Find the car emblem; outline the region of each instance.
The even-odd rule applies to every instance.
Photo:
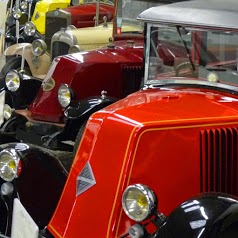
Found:
[[[57,12],[56,10],[54,13],[55,16],[58,16],[59,14],[58,10]]]
[[[76,182],[76,196],[78,196],[96,184],[96,181],[91,167],[88,161],[85,166],[78,176]]]
[[[43,82],[42,87],[43,87],[43,91],[47,91],[45,92],[50,91],[55,87],[55,80],[52,78],[51,78],[45,82]]]

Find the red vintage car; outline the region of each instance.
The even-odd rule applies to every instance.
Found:
[[[139,15],[139,19],[145,22],[146,26],[145,69],[143,90],[132,94],[120,101],[92,115],[86,127],[83,137],[56,210],[47,228],[56,237],[72,237],[81,236],[94,237],[97,233],[101,237],[126,237],[130,227],[135,222],[143,223],[154,209],[152,195],[143,196],[143,190],[131,188],[123,195],[126,188],[130,185],[141,183],[149,186],[157,194],[161,212],[167,215],[177,206],[189,197],[201,192],[221,192],[238,196],[237,183],[237,156],[238,150],[237,143],[238,129],[238,81],[236,49],[238,45],[237,25],[233,21],[238,15],[238,6],[234,4],[234,0],[220,1],[211,0],[209,1],[189,1],[151,8]],[[164,62],[158,53],[162,46],[164,39],[174,45],[182,46],[187,54],[186,58],[176,57],[173,64]],[[93,218],[94,229],[87,229],[92,220],[92,213],[96,214]]]

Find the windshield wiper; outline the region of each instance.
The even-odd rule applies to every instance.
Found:
[[[177,31],[182,41],[186,51],[187,56],[191,65],[193,72],[195,72],[196,68],[195,70],[195,66],[192,60],[189,49],[186,42],[183,38],[181,33],[180,28],[179,26],[176,26]]]

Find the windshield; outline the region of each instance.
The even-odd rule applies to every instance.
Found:
[[[148,33],[146,49],[145,82],[147,84],[156,84],[161,83],[160,80],[177,79],[186,79],[205,80],[214,83],[221,83],[234,86],[238,86],[238,74],[237,70],[238,60],[238,32],[233,32],[209,30],[205,30],[179,27],[157,26],[152,25],[148,27]]]
[[[119,0],[117,4],[117,22],[116,20],[117,28],[117,34],[128,33],[142,33],[142,32],[144,28],[143,23],[138,21],[137,17],[140,13],[149,8],[157,5],[161,5],[162,4],[157,2],[159,1],[137,0]]]

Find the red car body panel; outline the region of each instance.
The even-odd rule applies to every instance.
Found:
[[[63,9],[65,11],[70,12],[72,17],[71,20],[71,24],[77,27],[78,28],[86,27],[90,26],[94,26],[95,22],[93,19],[92,14],[95,14],[96,16],[96,3],[89,3],[87,4],[80,4],[80,5],[67,8]],[[105,4],[101,2],[100,3],[100,11],[99,15],[100,23],[103,23],[102,19],[105,15],[107,17],[107,21],[112,21],[113,17],[115,13],[115,9],[113,5]]]
[[[54,215],[48,227],[51,233],[56,237],[120,237],[126,233],[133,222],[122,212],[121,200],[123,192],[128,185],[138,183],[146,184],[158,195],[160,211],[167,215],[175,207],[187,198],[203,191],[215,191],[210,183],[206,189],[205,180],[208,175],[203,168],[200,152],[201,140],[205,132],[216,129],[238,127],[238,97],[216,91],[203,89],[183,88],[170,90],[166,88],[141,90],[110,106],[94,114],[90,118],[73,164],[65,187]],[[96,184],[78,196],[76,196],[76,181],[86,162],[90,163],[95,178]],[[231,186],[236,186],[231,182]]]
[[[29,107],[33,119],[38,120],[42,120],[56,122],[62,122],[63,116],[63,110],[59,103],[57,97],[58,89],[62,83],[68,84],[74,91],[78,100],[92,96],[100,95],[103,90],[107,90],[107,95],[118,99],[123,97],[123,82],[121,72],[121,65],[125,64],[128,65],[133,65],[142,66],[143,52],[143,44],[142,40],[137,40],[135,44],[134,48],[128,47],[126,41],[122,42],[119,42],[115,49],[108,49],[106,48],[93,51],[69,55],[61,57],[52,76],[55,80],[55,87],[50,91],[44,91],[42,86],[39,90],[34,101]]]
[[[120,99],[124,97],[123,92],[123,77],[121,69],[122,65],[131,66],[137,66],[142,67],[143,61],[143,41],[140,39],[134,41],[134,46],[132,47],[128,44],[126,40],[115,42],[115,49],[106,48],[82,53],[79,53],[63,56],[55,60],[59,61],[53,73],[52,78],[55,79],[55,87],[50,91],[44,91],[42,86],[39,90],[34,101],[29,107],[32,119],[37,120],[42,120],[50,122],[63,122],[63,110],[58,101],[57,97],[58,89],[62,83],[66,83],[73,89],[76,94],[76,100],[83,99],[92,96],[99,96],[103,90],[107,91],[108,96]],[[173,46],[167,43],[160,52],[160,53],[165,63],[169,64],[173,61],[175,56],[182,56],[186,57],[186,52],[182,51],[178,48],[175,50]]]

